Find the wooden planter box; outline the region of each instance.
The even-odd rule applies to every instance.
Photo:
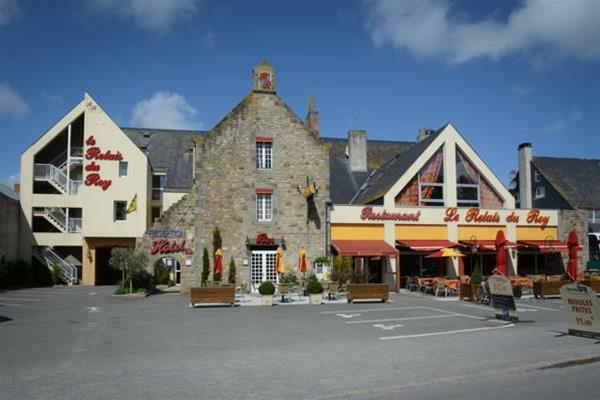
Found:
[[[564,285],[570,283],[567,279],[562,281],[537,281],[533,283],[533,293],[535,298],[539,297],[543,298],[550,295],[560,295],[560,288]]]
[[[460,288],[460,295],[459,299],[462,300],[467,300],[472,302],[475,300],[475,296],[476,292],[475,285],[471,283],[461,283]]]
[[[600,294],[600,280],[596,279],[591,280],[589,279],[581,281],[581,284],[591,287],[597,294]]]
[[[389,288],[388,284],[347,284],[347,295],[348,303],[351,303],[355,300],[380,300],[383,302],[387,302],[389,299]]]
[[[192,307],[198,303],[206,303],[229,304],[233,307],[235,304],[235,287],[203,287],[199,288],[190,288],[190,306]]]

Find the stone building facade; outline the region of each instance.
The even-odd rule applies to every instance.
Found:
[[[300,248],[304,247],[309,262],[326,254],[325,202],[329,199],[329,145],[320,143],[314,115],[310,115],[306,125],[275,92],[275,70],[264,61],[253,69],[253,90],[232,111],[207,134],[195,137],[196,146],[195,177],[193,192],[180,204],[175,205],[155,225],[182,226],[187,230],[192,220],[194,224],[193,247],[192,265],[182,267],[181,286],[184,291],[201,282],[203,248],[211,254],[211,280],[213,261],[212,248],[213,232],[218,226],[223,240],[223,280],[227,278],[229,262],[232,257],[236,265],[238,283],[246,281],[253,290],[251,283],[265,280],[265,270],[270,269],[276,247],[282,246],[286,271],[296,271]],[[259,218],[257,206],[260,197],[263,206],[264,196],[270,197],[270,215]],[[308,183],[319,189],[312,198],[305,198],[303,192]],[[272,245],[257,243],[257,236],[262,233],[273,240]],[[270,149],[268,165],[259,164],[265,161],[263,146]],[[171,220],[170,214],[177,215],[178,221]],[[189,199],[195,199],[194,207],[189,203]]]

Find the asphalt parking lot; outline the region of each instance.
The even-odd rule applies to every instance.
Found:
[[[471,398],[499,399],[514,396],[535,399],[595,397],[595,383],[599,377],[600,345],[597,341],[564,335],[566,324],[559,299],[523,300],[518,303],[520,322],[512,324],[494,320],[492,308],[463,302],[435,300],[430,296],[402,294],[392,296],[389,303],[328,304],[319,306],[299,305],[188,308],[186,295],[166,294],[135,299],[114,298],[110,287],[57,287],[0,292],[0,357],[1,363],[0,392],[5,399],[159,399],[314,399]],[[575,361],[574,365],[562,368],[565,361]]]

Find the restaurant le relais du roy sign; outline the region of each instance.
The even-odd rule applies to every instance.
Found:
[[[399,223],[417,223],[421,222],[426,223],[442,223],[452,222],[472,224],[510,224],[538,226],[544,228],[549,225],[555,225],[557,216],[555,211],[541,211],[537,209],[525,210],[487,210],[476,208],[471,208],[465,209],[454,207],[450,207],[443,209],[426,209],[422,208],[408,209],[397,209],[391,212],[379,207],[367,206],[360,209],[360,219],[363,221],[393,221]]]

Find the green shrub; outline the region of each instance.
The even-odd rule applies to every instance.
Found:
[[[336,256],[333,260],[333,265],[331,277],[331,281],[342,283],[346,283],[351,278],[352,272],[352,258],[348,257]]]
[[[470,277],[471,282],[475,285],[480,285],[483,279],[481,271],[478,264],[477,266],[476,264],[475,268]]]
[[[233,257],[231,257],[229,265],[228,279],[228,283],[231,284],[236,284],[236,266]]]
[[[324,290],[322,285],[318,280],[315,274],[311,273],[309,276],[308,281],[306,288],[307,292],[310,294],[319,294],[323,293],[323,289]]]
[[[168,268],[165,266],[163,260],[161,259],[156,262],[154,268],[154,278],[155,284],[161,284],[159,285],[169,284],[170,282],[170,276]]]
[[[60,285],[65,284],[65,283],[61,276],[61,271],[59,265],[53,263],[52,268],[52,280],[54,285]]]
[[[265,281],[260,284],[258,290],[261,295],[273,295],[275,292],[275,287],[272,282],[268,281]]]
[[[282,278],[281,279],[281,283],[285,284],[296,285],[297,283],[297,279],[296,275],[292,273],[287,273],[289,274],[283,274]]]
[[[513,285],[512,288],[513,294],[515,298],[521,298],[522,296],[522,286],[520,285]]]
[[[30,268],[30,272],[31,280],[30,284],[34,286],[52,286],[53,282],[52,273],[50,269],[47,265],[42,263],[35,259],[34,259],[32,264],[28,266]]]
[[[11,286],[14,287],[23,286],[27,286],[31,285],[32,279],[31,269],[31,265],[24,261],[20,260],[12,265],[12,273]]]
[[[206,283],[208,279],[210,272],[210,262],[209,258],[208,251],[205,247],[203,250],[202,262],[203,266],[201,280],[201,286],[206,286]]]

